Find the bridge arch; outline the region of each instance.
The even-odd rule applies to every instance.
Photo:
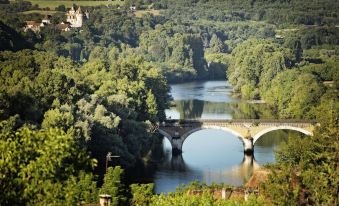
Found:
[[[270,127],[261,131],[254,135],[253,140],[253,144],[265,134],[272,131],[281,130],[290,130],[297,131],[306,135],[312,136],[313,134],[312,132],[308,131],[305,129],[297,127],[289,126],[273,126],[271,127]]]
[[[235,136],[244,144],[245,138],[239,133],[233,130],[226,127],[214,126],[200,126],[202,127],[195,128],[187,132],[180,137],[181,138],[176,140],[181,142],[178,144],[181,144],[180,145],[178,149],[182,149],[182,147],[186,139],[192,134],[198,131],[208,129],[215,129],[225,131],[225,132],[233,134]],[[174,148],[178,146],[179,145],[173,145],[175,139],[168,133],[167,132],[163,130],[158,128],[158,132],[169,140],[171,144],[172,148]]]
[[[171,144],[172,150],[175,153],[181,153],[183,145],[186,139],[192,134],[198,131],[208,129],[214,129],[221,130],[234,135],[235,136],[243,143],[245,150],[249,147],[250,147],[252,151],[253,143],[244,137],[238,132],[226,127],[210,125],[202,125],[202,126],[194,128],[183,134],[178,138],[175,138],[165,131],[159,128],[158,127],[158,132],[167,138]]]
[[[171,143],[172,141],[172,136],[168,133],[163,130],[162,130],[158,128],[158,132],[162,135],[166,137]]]
[[[245,139],[241,134],[233,130],[226,127],[214,126],[208,125],[210,126],[203,126],[196,128],[193,129],[189,131],[182,135],[181,140],[182,138],[182,144],[184,144],[185,140],[192,134],[198,131],[208,129],[215,129],[224,131],[228,133],[230,133],[237,137],[243,144]]]

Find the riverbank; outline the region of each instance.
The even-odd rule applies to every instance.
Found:
[[[263,184],[268,181],[268,177],[271,172],[267,169],[263,168],[261,168],[254,171],[251,177],[247,182],[247,183],[242,186],[236,187],[232,187],[230,186],[226,187],[222,185],[220,186],[211,186],[208,191],[214,198],[214,199],[233,200],[244,200],[246,201],[250,195],[260,196],[259,189],[260,185]],[[198,196],[203,194],[207,190],[199,189],[190,189],[186,192],[188,196]]]
[[[156,194],[152,193],[154,186],[153,184],[141,185],[137,184],[131,186],[132,190],[132,195],[133,197],[131,201],[134,205],[219,205],[217,206],[226,205],[265,205],[265,199],[261,193],[260,195],[258,187],[257,188],[242,186],[236,187],[228,185],[222,184],[224,183],[218,184],[207,185],[204,183],[200,183],[196,181],[192,181],[189,185],[182,185],[177,188],[175,192]],[[252,177],[257,180],[263,180],[268,179],[262,174],[267,174],[267,172],[258,171],[260,178],[255,173]],[[258,183],[261,181],[255,181]]]

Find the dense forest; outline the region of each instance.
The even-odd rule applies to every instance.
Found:
[[[126,0],[123,5],[80,7],[90,12],[90,17],[82,27],[65,31],[58,30],[54,25],[66,20],[65,11],[70,9],[61,4],[51,16],[52,24],[42,27],[40,31],[24,30],[27,21],[41,21],[45,16],[38,12],[46,9],[27,1],[11,1],[2,0],[0,7],[0,205],[75,205],[98,202],[98,194],[111,194],[113,205],[299,205],[338,205],[339,181],[339,94],[339,2],[330,0],[137,0]],[[264,115],[277,118],[317,120],[320,126],[312,137],[291,139],[277,151],[277,162],[268,168],[273,172],[267,183],[261,186],[262,192],[259,197],[251,197],[249,201],[216,201],[208,191],[211,187],[194,183],[168,195],[154,195],[152,184],[142,184],[124,185],[123,172],[140,162],[152,159],[152,153],[160,147],[161,136],[153,131],[154,124],[165,120],[165,110],[170,106],[169,83],[212,79],[227,79],[233,87],[235,95],[247,100],[264,100],[271,112]],[[197,187],[207,192],[198,197],[186,196],[188,190]],[[107,169],[107,153],[117,156]],[[199,106],[199,102],[181,103],[177,106]],[[136,15],[138,11],[147,11],[142,15]],[[135,4],[137,11],[129,10]],[[234,114],[240,118],[242,114]]]

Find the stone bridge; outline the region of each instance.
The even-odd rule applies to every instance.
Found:
[[[243,142],[244,148],[244,152],[247,154],[252,154],[254,150],[254,143],[263,135],[269,132],[277,130],[291,130],[298,131],[306,135],[313,135],[314,128],[318,124],[314,121],[300,120],[269,120],[257,119],[235,120],[174,120],[167,120],[157,125],[157,129],[159,133],[165,136],[170,142],[172,146],[172,152],[175,154],[180,154],[182,151],[182,147],[184,142],[188,136],[197,131],[204,129],[218,129],[223,130],[232,134],[236,136]]]

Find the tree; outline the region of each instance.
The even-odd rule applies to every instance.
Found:
[[[133,197],[131,200],[131,205],[137,206],[148,205],[151,203],[152,195],[153,197],[154,184],[150,183],[152,184],[134,184],[130,185],[131,191]]]
[[[55,8],[56,11],[66,12],[66,8],[65,5],[60,5],[56,7]]]
[[[287,68],[288,68],[291,57],[290,51],[280,47],[279,45],[267,40],[263,40],[249,39],[232,51],[232,56],[230,65],[228,71],[228,76],[230,83],[234,86],[234,90],[243,94],[247,98],[255,99],[259,98],[265,90],[269,88],[271,82],[276,75]]]
[[[65,204],[68,205],[75,205],[93,203],[97,203],[99,198],[98,190],[96,184],[98,183],[94,181],[94,179],[93,174],[90,173],[88,174],[81,170],[78,177],[72,176],[67,180],[65,187]]]
[[[297,118],[301,118],[307,116],[306,114],[309,113],[312,107],[317,105],[323,92],[323,86],[317,82],[316,78],[313,75],[309,74],[303,74],[298,77],[294,83],[294,85],[291,92],[291,100],[289,103],[288,107],[288,111],[291,115],[292,117]]]
[[[10,3],[9,0],[1,0],[0,3],[1,4],[9,4]]]
[[[146,101],[148,113],[150,115],[150,119],[154,121],[157,115],[158,111],[157,105],[155,97],[150,89],[147,94]]]
[[[72,127],[74,123],[74,117],[69,109],[67,111],[67,107],[65,104],[64,108],[58,109],[59,108],[51,109],[45,112],[43,121],[41,125],[43,129],[54,128],[60,128],[66,131]]]
[[[0,203],[5,205],[9,204],[30,205],[62,204],[67,193],[63,186],[68,178],[72,175],[77,175],[78,167],[86,168],[92,164],[89,158],[82,150],[78,150],[72,135],[65,133],[59,129],[52,129],[35,131],[25,127],[14,131],[13,129],[8,131],[8,124],[11,122],[3,121],[0,124],[0,151],[2,155],[0,163],[0,174],[1,172],[0,182],[2,194],[0,198]],[[87,190],[87,188],[82,189]]]
[[[216,34],[213,34],[211,38],[209,46],[210,48],[209,52],[210,51],[212,53],[223,53],[227,51],[227,47],[226,46],[219,38]]]
[[[287,70],[280,73],[272,80],[271,85],[264,93],[263,96],[266,102],[271,105],[275,107],[277,110],[280,118],[291,118],[291,114],[289,112],[289,104],[291,101],[292,96],[291,95],[291,90],[292,90],[294,86],[294,82],[296,79],[300,74],[300,72],[296,70]]]
[[[126,197],[124,197],[123,183],[121,181],[123,171],[120,166],[113,167],[115,168],[110,167],[108,168],[104,178],[104,182],[102,186],[99,191],[100,194],[106,194],[111,195],[112,199],[112,204],[113,206],[117,206],[125,202],[126,201]]]

